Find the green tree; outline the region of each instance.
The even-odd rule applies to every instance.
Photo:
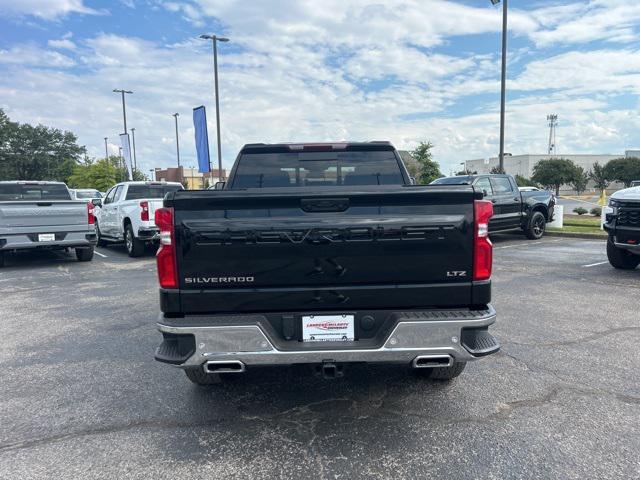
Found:
[[[85,159],[82,163],[76,166],[68,180],[68,185],[72,188],[94,188],[101,191],[105,191],[115,184],[128,178],[126,169],[122,167],[120,157],[116,156],[111,156],[107,159],[103,158],[96,160]],[[141,173],[137,171],[134,174],[134,178],[140,178]]]
[[[623,183],[626,187],[630,187],[632,180],[640,180],[640,158],[632,157],[628,157],[624,158],[620,158],[609,161],[604,168],[606,178],[611,181],[617,181]]]
[[[576,173],[576,165],[568,159],[558,158],[554,159],[541,160],[534,166],[532,180],[548,188],[554,188],[556,195],[559,195],[559,190],[561,185],[568,184],[574,180]]]
[[[411,155],[418,165],[418,174],[416,178],[417,182],[423,184],[428,184],[434,180],[443,176],[440,170],[439,163],[433,160],[431,150],[433,146],[429,141],[420,143],[417,148],[411,151]]]
[[[602,193],[607,188],[609,184],[609,180],[607,177],[607,173],[604,166],[602,166],[597,162],[593,164],[592,170],[589,173],[589,178],[595,183],[595,187]]]
[[[525,177],[520,175],[516,175],[515,178],[516,182],[519,187],[523,187],[527,186],[538,187],[537,183]]]
[[[74,169],[80,162],[86,150],[77,144],[77,138],[73,133],[40,125],[34,126],[10,121],[4,111],[0,110],[0,180],[50,180],[67,181]]]
[[[499,167],[501,166],[496,166],[490,169],[490,174],[502,174],[507,173],[502,169]]]
[[[586,190],[587,184],[589,180],[589,173],[585,171],[581,166],[575,166],[574,178],[570,182],[575,191],[579,195]]]

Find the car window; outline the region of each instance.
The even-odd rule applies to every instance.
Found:
[[[491,184],[491,183],[488,177],[482,177],[478,179],[474,185],[477,191],[482,191],[487,192],[484,194],[489,196],[493,195],[493,190]]]
[[[494,193],[498,195],[503,194],[512,193],[512,188],[509,179],[506,177],[491,177],[491,185],[492,183]]]
[[[158,185],[150,184],[148,185],[130,185],[127,192],[126,198],[127,200],[148,199],[163,199],[165,195],[183,189],[182,185],[164,185],[160,184]]]
[[[0,200],[8,201],[23,200],[71,200],[70,192],[64,184],[27,184],[0,184]]]
[[[113,188],[108,191],[105,197],[104,204],[108,204],[113,202],[115,191],[116,190],[114,186]]]
[[[231,188],[233,189],[307,186],[308,187],[378,185],[403,185],[404,181],[400,167],[393,151],[384,150],[380,151],[312,151],[273,153],[243,153],[239,159]]]
[[[96,191],[77,191],[79,190],[75,191],[75,198],[78,199],[84,199],[101,198],[100,192]]]
[[[124,187],[123,185],[119,185],[116,189],[114,196],[114,202],[117,202],[121,200],[121,198]]]

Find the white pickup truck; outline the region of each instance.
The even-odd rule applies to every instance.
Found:
[[[98,236],[98,246],[105,246],[111,242],[124,242],[129,256],[136,257],[144,254],[145,244],[158,240],[158,229],[154,222],[156,209],[161,208],[164,196],[168,193],[184,189],[180,183],[172,182],[126,182],[118,183],[109,190],[103,199],[94,199],[96,222],[96,232]]]

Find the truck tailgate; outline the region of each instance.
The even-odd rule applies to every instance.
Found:
[[[88,225],[87,212],[87,203],[83,201],[69,201],[57,200],[44,201],[6,201],[0,202],[0,231],[17,233],[34,232],[43,228],[64,226],[73,227],[84,226]]]
[[[181,308],[184,313],[215,312],[310,310],[411,307],[417,308],[472,304],[473,232],[474,199],[479,197],[470,186],[357,187],[357,190],[330,188],[312,192],[297,188],[206,192],[178,192],[164,202],[175,210],[177,257]]]

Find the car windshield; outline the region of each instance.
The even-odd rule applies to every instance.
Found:
[[[103,196],[97,191],[85,190],[83,191],[80,190],[76,191],[75,196],[78,199],[85,199],[100,198]]]
[[[309,187],[371,185],[403,185],[404,182],[398,162],[393,151],[330,151],[322,152],[304,151],[302,152],[270,153],[245,153],[240,157],[231,188],[236,189],[241,188],[296,187],[305,186]]]
[[[469,184],[472,182],[472,178],[468,176],[460,175],[462,176],[449,177],[445,177],[437,179],[431,182],[431,185],[441,184],[446,185],[460,185]]]
[[[71,200],[70,194],[67,188],[64,184],[0,184],[0,201],[33,200]]]
[[[168,193],[183,189],[182,185],[165,185],[160,184],[156,185],[130,185],[127,192],[126,200],[145,199],[162,199]]]

